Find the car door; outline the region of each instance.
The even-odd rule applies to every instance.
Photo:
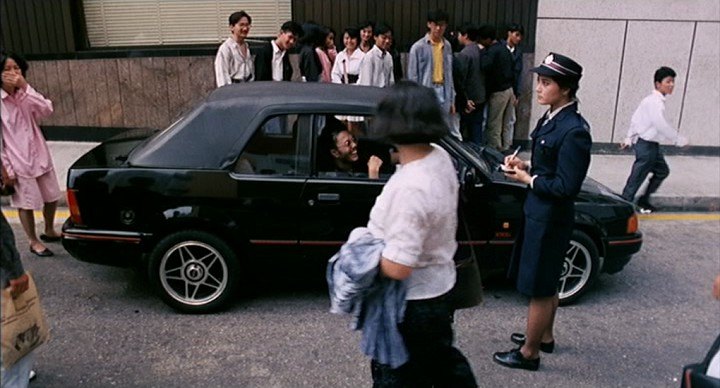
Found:
[[[227,211],[234,213],[233,219],[242,226],[238,228],[247,236],[251,257],[272,260],[278,258],[297,260],[300,254],[298,242],[299,221],[303,218],[299,204],[303,187],[310,173],[311,128],[309,115],[283,114],[268,118],[251,138],[238,156],[230,173],[236,187],[236,206]]]
[[[384,168],[379,179],[370,179],[367,173],[360,171],[351,172],[331,171],[323,167],[323,158],[327,157],[328,150],[322,149],[318,141],[325,126],[337,116],[317,114],[313,120],[314,134],[313,170],[303,189],[300,202],[303,215],[299,232],[301,248],[304,256],[308,258],[326,260],[345,242],[351,230],[357,227],[366,226],[371,208],[394,167],[389,159],[389,148],[372,142],[362,137],[358,144],[358,150],[361,155],[368,153],[376,154],[383,159]],[[357,124],[342,122],[352,130]],[[368,162],[362,160],[359,164],[360,168]],[[379,156],[384,148],[386,155]]]

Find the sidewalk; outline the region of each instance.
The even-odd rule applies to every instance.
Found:
[[[720,211],[720,157],[704,156],[678,156],[666,156],[671,172],[653,198],[653,203],[666,211]],[[618,193],[622,191],[634,160],[634,155],[630,154],[616,155],[593,154],[590,169],[588,175]],[[66,179],[67,171],[71,164],[86,152],[99,143],[48,141],[49,147],[52,153],[61,190],[66,191]],[[60,201],[60,206],[66,206],[66,199],[64,195]],[[2,203],[7,205],[7,199],[3,196]]]

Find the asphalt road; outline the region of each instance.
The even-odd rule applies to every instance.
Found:
[[[17,220],[13,224],[25,265],[34,273],[51,327],[52,340],[37,350],[37,378],[30,387],[176,387],[354,387],[371,385],[368,360],[358,351],[359,333],[348,331],[349,318],[328,314],[328,300],[323,285],[280,287],[269,285],[220,314],[195,316],[176,314],[150,292],[146,278],[136,271],[81,263],[63,252],[59,245],[51,245],[59,255],[45,260],[31,256]],[[712,279],[720,272],[720,221],[716,218],[708,220],[644,220],[645,246],[623,271],[615,275],[602,275],[594,288],[576,305],[561,308],[556,325],[556,353],[542,356],[540,372],[507,370],[491,362],[492,352],[510,349],[509,334],[524,329],[525,301],[507,285],[497,284],[487,288],[485,305],[456,313],[457,344],[471,361],[480,386],[595,387],[678,387],[682,364],[700,361],[720,329],[720,303],[710,297]]]

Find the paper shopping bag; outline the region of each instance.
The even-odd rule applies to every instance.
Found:
[[[49,339],[49,332],[48,328],[33,278],[28,272],[29,282],[29,288],[13,300],[9,287],[2,290],[1,299],[1,322],[2,360],[3,366],[6,370],[28,353]]]

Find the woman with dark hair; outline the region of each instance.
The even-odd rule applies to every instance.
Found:
[[[333,83],[341,83],[354,84],[358,81],[360,63],[365,54],[357,48],[360,40],[360,33],[357,28],[349,27],[344,30],[343,39],[344,48],[337,56],[331,74],[331,79]]]
[[[366,53],[371,50],[374,45],[374,35],[375,23],[369,20],[366,20],[359,24],[358,28],[360,32],[360,40],[358,48],[364,53]]]
[[[436,386],[473,387],[477,385],[471,367],[462,353],[453,346],[453,311],[446,296],[455,283],[456,275],[453,257],[457,247],[455,238],[457,226],[458,184],[453,163],[447,152],[433,143],[449,133],[442,111],[432,90],[408,81],[398,83],[380,104],[372,128],[372,133],[395,145],[401,165],[388,181],[371,210],[367,229],[376,238],[384,241],[379,270],[383,276],[404,282],[407,288],[405,312],[398,328],[409,357],[407,362],[396,368],[373,360],[371,366],[374,386]]]
[[[308,22],[302,25],[304,34],[300,42],[299,61],[299,66],[301,75],[306,82],[319,82],[322,71],[322,65],[321,60],[315,48],[324,47],[325,41],[327,34],[327,30],[323,30],[323,27],[313,22]]]
[[[29,241],[31,253],[41,257],[53,256],[53,252],[42,243],[60,241],[60,234],[55,231],[54,222],[57,203],[61,195],[50,152],[37,121],[48,116],[53,112],[53,104],[28,84],[25,78],[29,66],[23,58],[16,54],[2,55],[0,62],[2,73],[0,113],[2,117],[2,147],[0,154],[2,161],[2,177],[4,185],[13,187],[15,192],[10,199],[11,206],[18,209],[20,221]],[[34,210],[42,209],[44,221],[44,233],[38,238],[35,228]]]
[[[337,53],[334,40],[335,36],[335,31],[331,28],[325,26],[321,26],[316,45],[315,50],[321,65],[320,82],[331,82],[331,72]]]
[[[541,65],[532,69],[537,75],[536,93],[539,105],[549,105],[549,109],[540,120],[532,133],[532,162],[524,161],[514,155],[507,156],[503,167],[506,177],[528,185],[528,193],[524,204],[525,222],[522,236],[518,236],[510,269],[510,276],[516,279],[518,292],[530,298],[525,334],[513,333],[509,339],[521,347],[507,352],[494,353],[494,361],[506,367],[530,370],[537,370],[540,362],[539,352],[552,353],[554,349],[553,325],[558,304],[558,285],[574,222],[574,201],[581,188],[589,166],[592,141],[588,124],[578,111],[576,96],[583,69],[577,62],[563,55],[552,53],[546,57]]]

